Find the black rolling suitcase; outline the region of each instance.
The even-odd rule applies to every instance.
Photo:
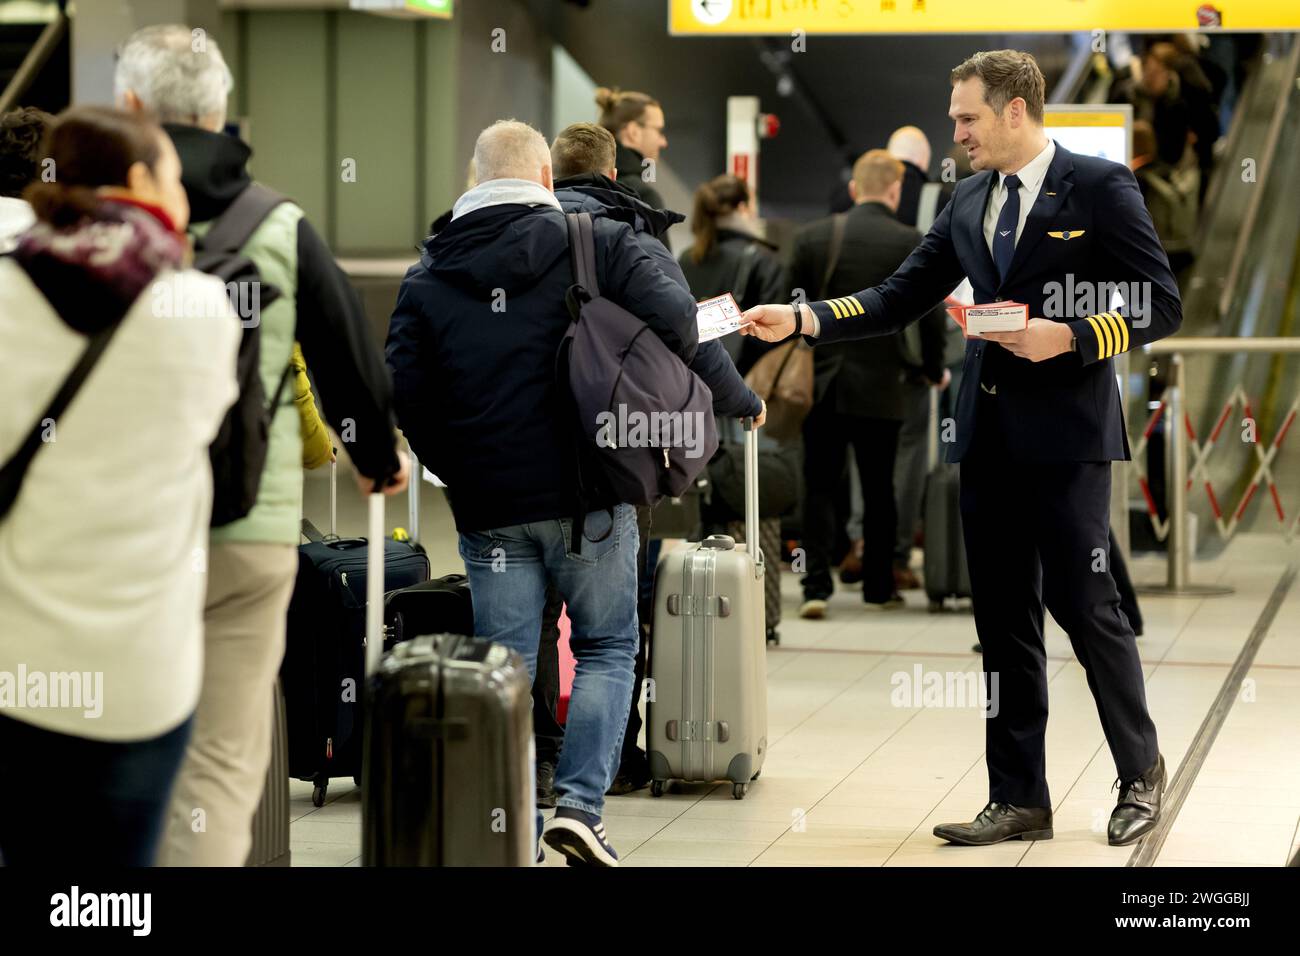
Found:
[[[927,478],[924,496],[924,584],[931,612],[941,611],[947,598],[971,598],[971,589],[962,529],[959,495],[959,465],[940,462],[932,469]]]
[[[340,538],[333,533],[336,517],[336,466],[331,465],[331,534],[322,537],[305,521],[304,533],[315,539],[299,547],[299,570],[288,613],[286,652],[281,671],[287,715],[289,776],[314,782],[313,804],[323,806],[330,778],[351,777],[358,783],[361,771],[360,704],[363,680],[367,576],[367,540],[362,538]],[[412,543],[384,538],[384,579],[390,587],[403,588],[429,580],[429,561],[424,552]]]
[[[362,777],[363,807],[362,863],[367,866],[530,866],[537,850],[531,684],[523,659],[499,645],[456,634],[420,635],[399,644],[380,661],[380,615],[376,611],[368,620],[365,693],[365,740]],[[371,501],[371,529],[382,521],[382,502]],[[369,596],[372,607],[379,604],[382,584],[375,581]],[[405,619],[409,634],[415,623],[413,615]]]

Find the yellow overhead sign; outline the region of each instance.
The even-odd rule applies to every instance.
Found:
[[[808,34],[863,34],[1051,32],[1107,30],[1138,31],[1182,31],[1200,29],[1259,31],[1300,29],[1300,4],[1293,0],[1140,0],[899,0],[668,0],[670,33],[677,35],[708,34],[787,34],[799,29]]]

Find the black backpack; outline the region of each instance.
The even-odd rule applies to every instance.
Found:
[[[572,537],[574,553],[581,553],[582,523],[590,501],[603,499],[635,505],[652,505],[665,496],[680,497],[704,470],[719,445],[710,390],[656,335],[642,319],[601,295],[597,280],[593,222],[588,212],[566,214],[575,284],[569,289],[568,302],[572,320],[559,349],[557,365],[561,386],[572,398],[579,452],[579,500]]]
[[[224,526],[249,514],[256,501],[267,454],[270,424],[292,370],[292,364],[286,365],[272,400],[268,403],[260,374],[260,320],[250,324],[244,321],[236,368],[239,396],[227,413],[210,448],[213,483],[212,527]],[[237,315],[241,307],[239,291],[241,285],[257,282],[259,308],[265,308],[281,296],[279,288],[261,281],[257,266],[241,251],[253,234],[274,208],[288,199],[255,183],[248,185],[195,243],[194,268],[225,281]]]

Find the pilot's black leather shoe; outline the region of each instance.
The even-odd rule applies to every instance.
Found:
[[[1111,846],[1122,846],[1135,842],[1154,828],[1159,819],[1161,801],[1166,781],[1165,763],[1162,755],[1158,755],[1155,763],[1137,779],[1129,782],[1117,782],[1120,786],[1120,795],[1117,805],[1110,818],[1108,829],[1108,841]]]
[[[955,844],[976,846],[989,845],[1015,838],[1029,841],[1053,839],[1052,812],[1050,808],[1021,808],[1002,803],[990,802],[971,823],[941,824],[932,830],[935,836]]]

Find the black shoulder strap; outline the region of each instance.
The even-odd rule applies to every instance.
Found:
[[[829,291],[830,283],[841,254],[847,219],[847,213],[837,213],[832,218],[832,231],[828,253],[827,265],[823,277],[818,299],[825,299]]]
[[[76,395],[99,360],[113,336],[122,323],[120,319],[92,336],[78,360],[43,413],[39,416],[28,435],[15,453],[0,469],[0,520],[6,516],[16,500],[26,473],[42,442],[42,434],[47,420],[57,421]]]
[[[598,297],[600,293],[597,277],[594,243],[594,226],[590,213],[567,213],[567,219],[572,267],[575,280],[592,298]]]
[[[257,183],[251,183],[234,200],[195,244],[201,250],[211,252],[235,252],[240,250],[275,207],[289,199]]]
[[[746,244],[745,248],[742,253],[741,263],[734,284],[733,294],[742,309],[746,288],[753,274],[758,257],[757,242],[751,242]]]

